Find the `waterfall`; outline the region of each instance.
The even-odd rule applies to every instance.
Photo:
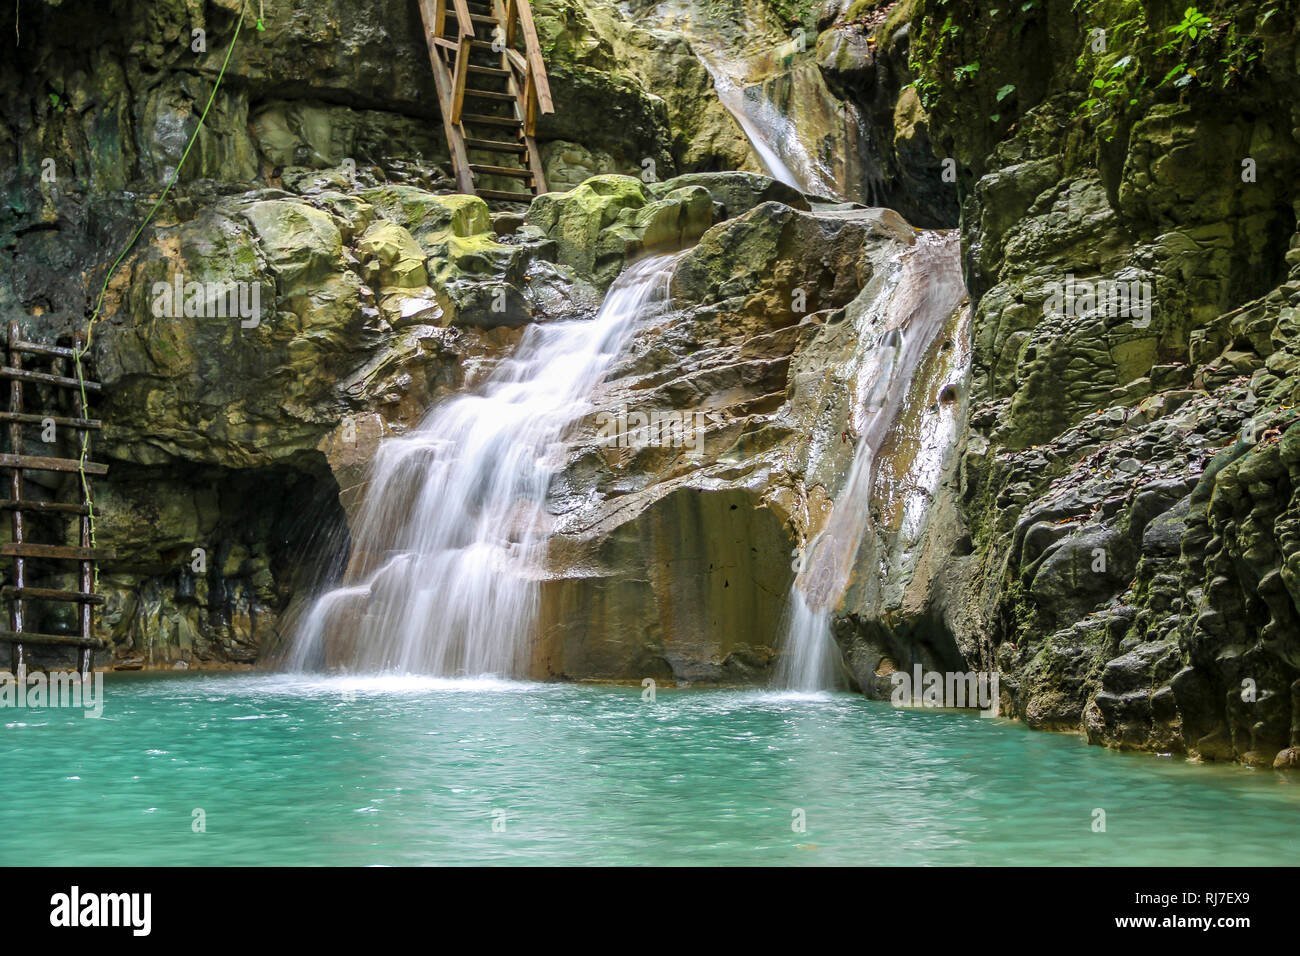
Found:
[[[634,13],[627,7],[624,14],[688,38],[692,52],[711,77],[719,101],[736,122],[766,175],[813,197],[874,203],[885,184],[868,128],[854,103],[839,98],[827,85],[809,40],[801,30],[783,33],[777,19],[759,6],[747,5],[739,20],[729,20],[725,9],[689,0],[664,0]]]
[[[589,408],[587,400],[628,341],[641,314],[666,299],[667,283],[682,253],[652,256],[627,267],[610,289],[596,318],[585,321],[562,321],[528,326],[516,347],[473,392],[442,402],[412,434],[384,442],[376,455],[353,537],[353,552],[343,586],[318,598],[296,634],[286,663],[293,670],[324,663],[360,671],[387,671],[453,676],[520,676],[525,673],[527,640],[535,617],[541,552],[547,537],[546,495],[567,428]]]
[[[813,172],[813,163],[801,146],[788,119],[780,115],[771,104],[762,99],[760,89],[747,90],[737,77],[725,71],[716,60],[697,49],[697,56],[712,78],[719,100],[737,122],[767,175],[776,180],[801,191],[817,191],[826,187]],[[782,157],[776,146],[779,141],[798,154],[802,175],[798,175]]]
[[[876,454],[904,404],[915,370],[950,315],[965,296],[957,234],[922,233],[888,280],[893,284],[857,315],[854,323],[860,343],[875,340],[874,347],[862,353],[855,369],[850,370],[853,396],[851,430],[857,436],[852,465],[822,530],[813,537],[805,553],[803,568],[792,585],[777,681],[779,686],[798,691],[816,691],[834,686],[839,651],[831,634],[831,612],[848,587],[860,546],[869,529]]]

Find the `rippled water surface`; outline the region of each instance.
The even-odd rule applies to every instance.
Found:
[[[902,711],[850,695],[778,695],[754,691],[660,690],[654,702],[643,701],[641,689],[404,678],[108,675],[103,719],[64,710],[0,710],[0,829],[24,838],[0,841],[0,863],[83,864],[1017,864],[1294,864],[1300,857],[1300,775],[1191,765],[1180,759],[1112,753],[1006,722],[947,712]],[[1091,830],[1097,808],[1106,811],[1106,833]],[[193,833],[196,808],[203,810],[207,832]],[[793,832],[798,810],[806,817],[806,832]]]

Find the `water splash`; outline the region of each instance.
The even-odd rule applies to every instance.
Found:
[[[904,253],[887,280],[887,288],[855,318],[858,341],[876,340],[875,347],[863,352],[856,368],[851,371],[854,397],[851,427],[857,438],[849,475],[824,526],[808,546],[804,565],[792,587],[781,660],[777,671],[777,685],[804,692],[833,687],[840,655],[831,633],[831,612],[848,587],[860,546],[869,529],[876,456],[902,406],[914,373],[935,337],[965,295],[960,266],[959,240],[954,233],[921,234],[914,246]]]
[[[352,558],[342,587],[319,597],[296,634],[286,664],[296,670],[322,665],[366,672],[422,673],[443,676],[522,676],[526,670],[526,643],[536,613],[540,550],[547,537],[546,493],[563,447],[563,432],[587,409],[587,400],[627,342],[640,315],[667,298],[667,283],[682,253],[652,256],[628,267],[610,289],[596,319],[529,325],[512,355],[501,361],[478,389],[437,406],[412,435],[382,443],[376,456],[354,534]]]

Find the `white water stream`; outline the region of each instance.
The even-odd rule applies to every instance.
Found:
[[[815,165],[795,133],[792,122],[761,97],[759,88],[747,89],[742,81],[743,67],[733,63],[724,68],[722,62],[704,53],[702,46],[696,46],[697,56],[712,77],[719,100],[738,123],[768,176],[798,190],[834,195],[833,183],[828,191],[827,176]],[[800,170],[797,174],[781,155],[778,144],[782,144]]]
[[[831,613],[848,586],[859,548],[869,530],[876,455],[904,404],[913,375],[936,336],[965,295],[956,234],[924,233],[895,266],[892,291],[886,290],[855,317],[859,342],[877,341],[873,348],[864,350],[851,376],[854,398],[852,425],[857,438],[852,466],[822,531],[809,543],[804,566],[792,586],[782,655],[777,676],[778,685],[795,691],[815,691],[833,687],[839,653],[831,634]]]
[[[719,101],[738,124],[766,175],[802,192],[832,200],[854,199],[869,203],[876,178],[873,158],[858,154],[862,145],[856,138],[864,123],[855,104],[837,99],[826,86],[809,45],[815,43],[815,37],[796,44],[792,36],[777,32],[773,18],[744,19],[743,23],[719,24],[720,12],[697,0],[664,0],[645,12],[643,22],[686,36],[693,53],[712,78]],[[788,103],[784,107],[773,101],[774,97]],[[794,115],[795,103],[802,114]]]
[[[527,670],[527,641],[536,612],[539,559],[548,531],[546,495],[567,427],[589,409],[587,401],[629,339],[642,313],[665,299],[668,281],[681,253],[649,257],[628,267],[610,288],[596,319],[530,325],[513,353],[498,364],[480,388],[436,406],[413,434],[384,442],[376,454],[354,536],[352,557],[343,586],[318,598],[296,634],[287,663],[292,670],[325,664],[363,672],[421,673],[442,676],[522,676]]]

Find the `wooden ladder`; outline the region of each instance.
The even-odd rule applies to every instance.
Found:
[[[10,497],[0,501],[0,510],[12,513],[12,542],[0,546],[0,557],[12,559],[12,583],[0,592],[9,604],[11,629],[0,631],[0,641],[12,646],[12,672],[22,680],[27,673],[27,645],[61,645],[79,648],[78,669],[85,676],[93,670],[93,652],[104,643],[93,636],[91,607],[105,602],[95,591],[94,562],[113,558],[112,550],[92,547],[91,518],[93,504],[88,477],[107,475],[108,465],[84,460],[89,448],[89,433],[101,428],[101,422],[88,418],[84,395],[102,392],[102,385],[65,374],[58,368],[49,373],[24,368],[24,355],[37,356],[58,364],[71,362],[75,376],[75,349],[22,341],[17,321],[8,324],[8,364],[0,369],[0,379],[10,380],[8,410],[0,413],[0,420],[8,423],[8,452],[0,455],[0,469],[8,470]],[[24,499],[24,475],[28,470],[82,474],[80,503]],[[73,602],[80,607],[78,635],[41,633],[27,629],[27,602]],[[27,424],[42,430],[71,429],[78,437],[79,459],[24,455],[24,428]],[[79,519],[79,542],[77,546],[29,541],[25,519],[28,514]],[[76,562],[79,566],[79,589],[74,591],[28,585],[28,559]],[[24,386],[47,387],[72,392],[72,414],[30,413],[24,409]],[[74,347],[79,350],[83,342],[78,336]]]
[[[529,0],[452,0],[455,27],[449,26],[447,0],[420,0],[420,5],[440,107],[458,190],[491,200],[527,202],[547,189],[540,155],[535,139],[537,116],[555,112]],[[519,182],[528,192],[499,188],[510,180]],[[515,48],[521,36],[525,47],[522,53]]]

